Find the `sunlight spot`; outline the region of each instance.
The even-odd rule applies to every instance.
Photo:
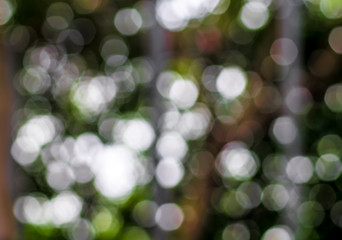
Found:
[[[72,192],[62,192],[55,197],[51,200],[53,217],[52,219],[53,223],[59,226],[66,223],[70,223],[76,220],[79,216],[81,212],[83,205],[83,204],[80,197],[74,193]]]
[[[342,17],[342,5],[340,1],[341,0],[320,0],[320,8],[324,16],[331,19],[336,19]]]
[[[317,174],[320,179],[324,181],[333,181],[337,179],[340,176],[342,168],[341,162],[339,158],[334,154],[325,154],[320,157],[316,163],[315,168]]]
[[[138,151],[144,151],[148,149],[150,147],[154,140],[155,136],[154,131],[150,124],[146,121],[142,119],[132,119],[134,120],[130,120],[123,122],[125,123],[121,126],[120,126],[122,134],[122,141],[128,146]]]
[[[247,83],[247,78],[244,72],[238,67],[230,67],[222,69],[216,80],[216,87],[218,92],[225,98],[229,100],[232,100],[236,98],[243,93],[246,87]]]
[[[20,164],[24,165],[28,165],[35,161],[40,151],[42,146],[52,141],[62,130],[62,124],[60,120],[53,116],[49,115],[39,115],[32,118],[22,125],[17,134],[17,137],[13,144],[11,149],[11,153],[15,160]]]
[[[107,65],[116,67],[117,66],[121,65],[125,62],[126,62],[128,56],[129,50],[126,44],[121,38],[117,37],[110,37],[105,40],[101,47],[100,51],[101,57],[105,60]]]
[[[187,26],[189,21],[193,19],[201,19],[211,13],[214,13],[216,8],[219,4],[221,0],[213,0],[209,1],[205,0],[158,0],[156,8],[156,17],[159,23],[164,27],[172,31],[178,31],[182,30]],[[224,3],[229,5],[229,0],[228,3]]]
[[[249,2],[248,2],[243,6],[241,11],[240,16],[242,22],[248,29],[255,30],[262,28],[266,23],[269,17],[269,12],[267,7],[263,2],[259,1],[251,1]]]
[[[197,99],[199,92],[198,94],[198,89],[195,84],[191,81],[187,80],[177,80],[171,85],[169,95],[170,100],[174,102],[179,108],[184,109],[191,108],[189,107],[193,106]]]
[[[220,154],[219,161],[219,165],[218,169],[223,176],[233,178],[240,181],[242,180],[246,180],[250,178],[255,175],[258,169],[259,163],[255,155],[246,148],[243,143],[237,142],[230,142]]]
[[[114,79],[104,76],[100,76],[90,79],[84,79],[77,83],[75,83],[72,89],[72,102],[79,110],[83,115],[87,116],[92,114],[96,115],[104,111],[109,103],[112,102],[116,95],[117,89]]]
[[[13,14],[13,8],[9,1],[5,0],[0,0],[0,25],[3,25],[7,23],[11,18]]]
[[[71,168],[64,162],[59,161],[61,162],[53,162],[48,165],[47,168],[46,178],[48,183],[53,189],[58,190],[64,190],[70,187],[74,182],[74,174]]]
[[[190,139],[192,140],[197,139],[203,136],[207,130],[207,129],[209,125],[211,116],[209,111],[207,109],[203,108],[196,108],[198,109],[194,109],[194,111],[190,111],[186,112],[181,115],[177,124],[177,128],[182,135],[183,135],[185,139]]]
[[[124,35],[133,35],[137,33],[140,29],[141,28],[143,23],[142,18],[139,12],[135,9],[130,9],[126,8],[128,9],[123,9],[118,12],[115,17],[114,22],[115,25],[119,32]]]
[[[342,112],[342,84],[336,84],[329,86],[329,87],[326,91],[324,98],[324,100],[329,109],[334,112]]]
[[[293,142],[297,136],[298,132],[298,130],[295,124],[291,118],[286,116],[282,117],[280,117],[275,120],[273,124],[272,131],[273,136],[274,136],[279,143],[284,144],[289,144]]]
[[[164,132],[158,140],[157,142],[157,146],[156,146],[158,154],[163,158],[169,158],[183,159],[186,154],[188,150],[187,144],[183,138],[179,133],[175,132]]]
[[[170,231],[178,229],[181,225],[183,221],[184,217],[183,213],[180,207],[173,203],[168,203],[161,205],[158,209],[155,218],[159,227],[165,231]]]
[[[312,164],[309,158],[300,156],[296,156],[298,157],[293,157],[288,163],[286,168],[286,172],[290,180],[296,183],[300,184],[305,183],[309,181],[313,174],[314,169]]]
[[[114,145],[112,146],[106,146],[103,150],[99,151],[92,166],[93,171],[95,175],[95,180],[94,184],[98,191],[108,198],[119,199],[128,196],[132,191],[135,187],[138,182],[139,176],[137,171],[136,164],[137,158],[132,150],[124,146],[120,145]]]
[[[279,211],[285,208],[290,198],[289,192],[287,190],[283,185],[279,184],[271,184],[266,187],[265,188],[262,194],[262,201],[265,207],[270,210],[273,211]]]
[[[165,188],[171,188],[175,186],[182,180],[184,173],[184,168],[182,164],[182,163],[175,159],[169,158],[165,159],[162,159],[158,164],[156,170],[156,177],[160,185]]]
[[[329,42],[330,46],[336,53],[341,54],[342,54],[342,27],[336,27],[330,32],[329,37]]]
[[[290,231],[286,226],[277,226],[271,228],[266,231],[262,238],[262,240],[292,240],[294,239],[293,235]]]

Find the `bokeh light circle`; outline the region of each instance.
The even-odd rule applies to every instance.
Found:
[[[293,234],[290,231],[286,226],[276,226],[267,230],[263,236],[262,235],[262,240],[293,240],[294,238]]]
[[[332,29],[329,35],[329,44],[333,51],[334,50],[336,53],[341,54],[342,54],[342,27],[337,27],[333,29]]]
[[[334,154],[323,154],[317,161],[315,167],[316,172],[319,178],[324,181],[333,181],[337,179],[340,176],[342,168],[341,160]]]
[[[324,100],[329,109],[334,112],[342,112],[342,84],[334,84],[336,85],[331,85],[326,91],[324,98]]]
[[[290,159],[286,168],[286,171],[289,178],[292,181],[300,184],[308,182],[313,174],[314,168],[309,158],[301,156],[297,156]]]
[[[178,160],[170,158],[166,159],[162,159],[158,164],[156,170],[156,177],[158,182],[162,187],[166,188],[170,188],[174,187],[182,180],[184,173],[184,169],[182,163]]]
[[[273,60],[278,64],[282,66],[287,66],[291,64],[297,59],[298,53],[298,49],[296,44],[291,39],[287,38],[282,38],[275,40],[271,47],[270,52],[270,54]]]
[[[12,6],[9,1],[5,0],[0,0],[0,26],[6,24],[11,18],[14,12],[14,10]]]
[[[320,0],[320,4],[319,6],[324,16],[330,19],[336,19],[342,17],[342,5],[340,1],[338,0]]]
[[[247,78],[244,72],[238,67],[232,66],[234,67],[229,67],[222,69],[218,76],[216,80],[216,86],[217,90],[225,99],[232,100],[234,99],[243,93],[246,87],[247,83]]]
[[[160,206],[157,211],[155,217],[156,222],[159,227],[165,231],[172,231],[177,229],[182,225],[184,218],[183,212],[179,206],[173,203],[167,203]]]
[[[294,122],[293,119],[287,116],[282,116],[284,117],[280,117],[275,120],[271,129],[272,129],[272,133],[275,138],[279,143],[284,144],[290,144],[294,141],[298,134],[298,130],[297,127]]]
[[[135,9],[122,9],[120,10],[119,10],[115,17],[114,22],[115,26],[121,34],[126,35],[133,35],[137,33],[140,29],[142,27],[143,21],[141,16],[139,12]]]
[[[259,165],[258,160],[255,155],[246,148],[242,143],[238,142],[230,142],[226,147],[220,154],[219,161],[218,171],[225,177],[233,178],[237,180],[246,180],[250,178],[255,175],[258,169]]]
[[[225,240],[232,240],[230,239],[239,240],[249,240],[250,238],[250,233],[248,228],[244,224],[240,223],[234,223],[236,224],[231,224],[227,226],[224,230],[222,234],[222,239]]]
[[[199,94],[198,89],[194,83],[192,81],[188,80],[176,80],[171,86],[170,88],[169,95],[170,100],[174,102],[179,108],[184,109],[189,108],[194,105],[197,99],[198,95]]]
[[[245,27],[251,30],[256,30],[262,28],[266,23],[269,17],[269,14],[267,6],[262,2],[260,1],[249,1],[243,6],[241,11],[240,16],[241,21]]]

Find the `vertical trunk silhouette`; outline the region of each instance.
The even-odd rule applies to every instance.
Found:
[[[148,34],[146,45],[148,50],[148,54],[152,62],[154,69],[154,74],[153,79],[150,83],[149,90],[150,99],[152,108],[151,117],[151,122],[153,127],[156,134],[156,142],[160,136],[160,132],[158,127],[159,119],[163,112],[162,96],[159,93],[157,87],[157,79],[159,75],[164,69],[165,66],[168,59],[167,42],[167,32],[160,26],[155,18],[155,5],[158,0],[152,0],[150,6],[150,13],[154,19],[154,23]],[[163,188],[162,188],[155,179],[153,192],[154,199],[159,206],[163,204],[171,201],[171,191]],[[156,226],[153,233],[153,240],[165,240],[169,239],[169,234],[165,231],[157,226]],[[153,144],[152,150],[152,154],[154,166],[156,167],[159,161],[159,157],[156,150],[156,143]]]
[[[13,101],[12,90],[10,84],[10,76],[8,55],[6,51],[6,47],[4,41],[0,35],[0,239],[13,239],[15,234],[14,225],[14,219],[12,211],[11,199],[10,195],[9,186],[9,178],[8,169],[9,159],[10,137],[10,127],[12,107],[12,99]]]
[[[296,0],[290,0],[286,1],[277,1],[281,3],[279,12],[280,22],[280,38],[291,40],[297,48],[298,54],[295,60],[291,63],[282,67],[280,77],[283,99],[285,99],[292,90],[301,86],[301,65],[302,59],[301,26],[302,20],[301,22],[302,1]],[[290,143],[284,146],[284,153],[287,159],[303,154],[302,144],[302,138],[300,134],[300,130],[299,115],[290,110],[285,101],[283,101],[283,109],[282,114],[290,118],[297,130],[296,138]],[[301,198],[301,190],[300,186],[292,182],[290,178],[284,184],[290,192],[295,192],[298,197],[288,206],[284,210],[282,217],[282,222],[292,228],[293,233],[294,232],[298,231],[298,227],[296,211],[300,204]],[[293,51],[288,44],[283,44],[281,47],[281,52],[285,60],[287,53]],[[299,109],[303,105],[301,96],[297,95],[296,98],[296,104]]]

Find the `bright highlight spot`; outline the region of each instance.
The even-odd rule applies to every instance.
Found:
[[[179,108],[184,109],[191,108],[189,107],[193,106],[197,99],[198,95],[198,90],[196,86],[192,81],[186,80],[176,80],[171,86],[170,90],[169,95],[170,100],[174,102]]]
[[[334,19],[342,17],[342,4],[340,0],[320,0],[320,8],[322,12],[327,18]]]
[[[116,15],[114,21],[114,23],[119,32],[124,35],[133,35],[137,33],[140,29],[142,27],[143,21],[141,16],[139,13],[136,9],[121,9]]]
[[[177,160],[169,158],[165,159],[162,159],[158,164],[156,170],[156,177],[158,182],[162,187],[167,188],[171,188],[177,185],[182,179],[184,175],[184,170],[183,166],[181,162]]]
[[[32,94],[42,94],[48,90],[51,84],[51,79],[45,68],[39,67],[31,67],[25,69],[20,72],[20,80],[21,84],[25,90]]]
[[[159,23],[164,27],[170,30],[175,31],[179,31],[184,29],[188,24],[191,19],[201,19],[213,12],[220,2],[220,0],[213,0],[209,1],[205,0],[158,0],[156,7],[156,17]]]
[[[221,152],[219,160],[219,165],[218,169],[223,176],[226,177],[234,178],[237,180],[246,180],[250,178],[255,175],[258,169],[259,163],[255,155],[246,148],[242,143],[238,142],[232,142]]]
[[[89,221],[85,219],[80,219],[73,223],[73,227],[69,230],[69,237],[70,235],[72,240],[87,239],[93,239],[94,231],[93,227]]]
[[[65,162],[60,161],[58,162],[53,162],[48,165],[47,168],[46,178],[48,183],[53,189],[58,190],[64,190],[70,187],[74,182],[74,174],[72,170]]]
[[[298,132],[297,128],[293,121],[290,117],[284,116],[285,117],[281,117],[277,118],[273,124],[272,131],[273,136],[274,136],[279,143],[284,144],[289,144],[293,142],[297,136]]]
[[[187,144],[183,138],[179,133],[175,132],[166,132],[162,134],[162,135],[158,140],[156,148],[159,155],[163,158],[169,158],[182,159],[186,154],[188,150]]]
[[[170,90],[171,85],[172,87],[173,82],[177,80],[177,79],[181,79],[181,77],[177,72],[169,71],[164,71],[158,76],[157,83],[157,88],[159,92],[163,97],[168,98],[169,96]]]
[[[275,226],[277,227],[273,227],[267,230],[265,234],[263,235],[262,240],[292,240],[294,239],[293,235],[290,231],[286,226]]]
[[[329,37],[329,42],[330,46],[336,53],[341,54],[342,54],[342,27],[336,27],[330,32]],[[341,4],[342,6],[342,3]]]
[[[183,213],[180,207],[179,207],[175,204],[171,203],[167,203],[160,206],[157,211],[156,214],[155,218],[158,226],[165,231],[170,231],[175,230],[180,227],[183,221],[184,217]]]
[[[241,184],[238,188],[236,194],[238,199],[243,207],[247,209],[251,209],[256,207],[260,204],[261,200],[262,189],[261,188],[258,183],[254,182],[250,181],[252,182],[246,182]]]
[[[243,6],[240,14],[240,18],[242,22],[248,29],[255,30],[262,28],[266,23],[269,17],[269,12],[267,7],[263,2],[259,1],[251,1],[249,2],[248,2]]]
[[[32,118],[23,125],[19,130],[16,138],[11,148],[11,153],[13,157],[19,164],[24,165],[28,165],[34,162],[38,156],[42,146],[52,141],[59,133],[62,129],[62,125],[60,121],[56,118],[52,116],[48,115],[40,115]]]
[[[229,67],[223,69],[218,76],[216,80],[216,87],[218,92],[225,98],[229,100],[233,100],[234,99],[243,93],[246,87],[247,83],[247,78],[244,72],[238,67]]]
[[[52,214],[52,219],[53,223],[57,225],[57,226],[68,223],[74,222],[79,216],[81,212],[83,205],[83,204],[80,197],[74,193],[72,192],[63,192],[61,193],[51,200]]]
[[[320,157],[316,163],[315,168],[317,174],[320,179],[324,181],[333,181],[337,179],[340,176],[342,168],[341,162],[339,158],[334,154],[325,154]]]
[[[9,21],[13,14],[13,9],[10,3],[6,0],[0,0],[0,25],[6,24]]]
[[[137,162],[137,158],[134,153],[128,148],[121,145],[105,146],[97,155],[92,167],[95,174],[95,186],[105,197],[116,199],[120,199],[129,195],[134,188],[138,183],[139,177],[137,169],[138,164]]]
[[[177,123],[177,128],[182,135],[185,139],[198,139],[198,138],[203,136],[205,133],[209,125],[211,117],[210,113],[207,109],[203,108],[197,108],[199,109],[194,109],[194,111],[185,112],[185,113],[181,115]]]
[[[74,104],[84,116],[96,115],[101,113],[102,111],[106,110],[107,105],[115,98],[117,90],[116,84],[114,83],[114,79],[104,76],[100,76],[90,79],[85,79],[82,81],[74,84],[72,92],[72,101]]]
[[[266,208],[272,211],[279,211],[283,209],[287,204],[290,198],[289,194],[287,190],[283,185],[279,184],[272,184],[267,186],[264,190],[262,194],[262,202]]]
[[[104,42],[100,50],[100,53],[102,57],[106,62],[107,65],[112,66],[118,66],[122,64],[127,60],[127,55],[128,57],[129,50],[126,44],[121,38],[117,37],[111,37]]]
[[[47,199],[43,197],[39,196],[40,197],[30,196],[25,196],[17,199],[14,205],[14,213],[17,219],[23,223],[28,222],[39,225],[41,224],[45,224],[51,219],[47,219],[45,215],[44,205],[48,204],[47,203]]]
[[[286,168],[286,172],[290,180],[296,183],[305,183],[310,180],[314,170],[313,165],[310,160],[309,158],[300,156],[298,156],[291,159],[290,160]]]
[[[122,141],[129,147],[138,151],[142,151],[146,150],[150,147],[154,140],[155,136],[154,131],[150,124],[146,121],[142,119],[132,119],[134,120],[129,120],[124,123],[125,124],[118,126],[121,128],[122,136]]]
[[[336,84],[331,86],[327,89],[327,90],[324,97],[325,102],[329,109],[334,112],[342,112],[342,84]]]

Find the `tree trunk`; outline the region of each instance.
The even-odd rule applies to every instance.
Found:
[[[3,40],[0,35],[0,240],[6,240],[13,239],[15,234],[15,226],[12,208],[11,199],[9,188],[9,179],[8,170],[9,158],[10,136],[11,115],[12,109],[12,89],[10,85],[10,77],[8,59],[6,52],[6,47]]]

